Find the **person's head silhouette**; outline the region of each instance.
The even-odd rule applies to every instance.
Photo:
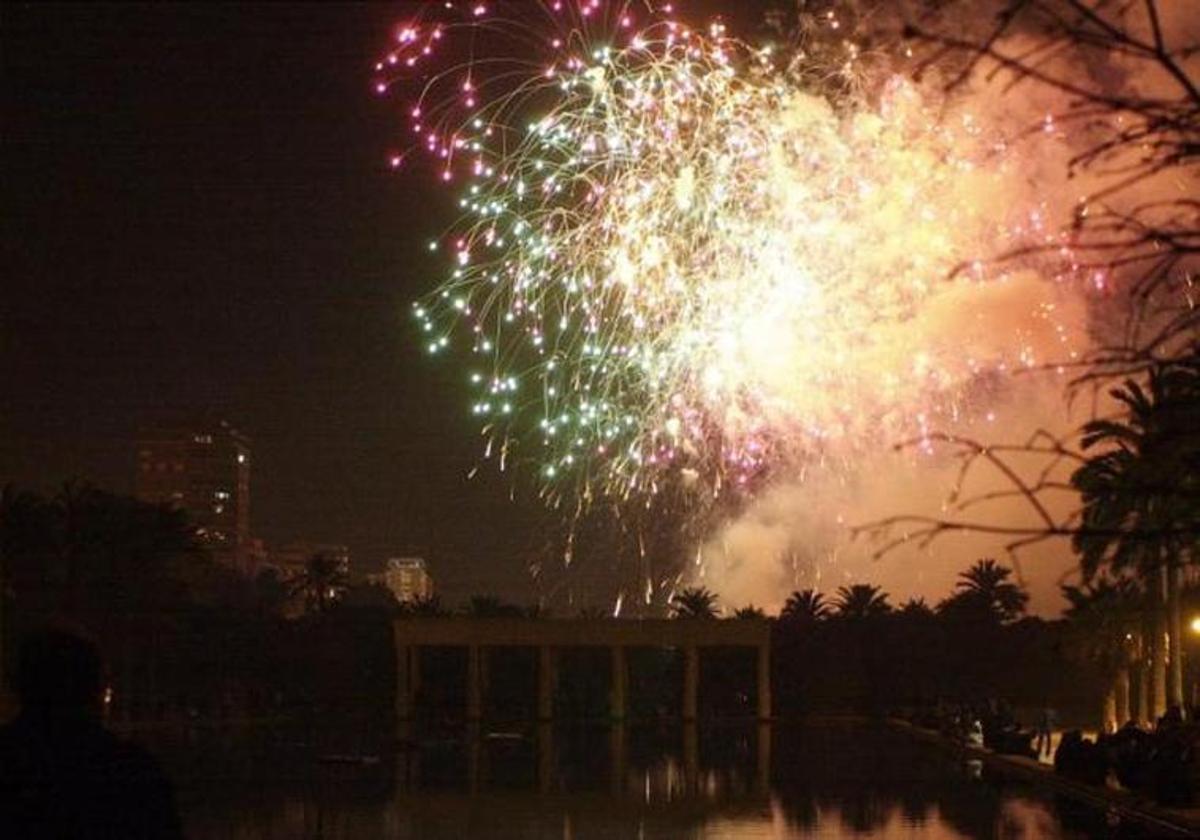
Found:
[[[102,687],[102,662],[96,646],[81,636],[62,629],[47,629],[28,635],[21,645],[15,677],[15,688],[24,712],[28,714],[58,717],[97,715],[101,709]]]
[[[176,840],[182,835],[171,784],[150,753],[106,730],[99,719],[104,683],[101,657],[96,646],[79,634],[62,628],[35,631],[22,641],[13,680],[22,708],[18,718],[0,728],[0,837],[157,838]]]

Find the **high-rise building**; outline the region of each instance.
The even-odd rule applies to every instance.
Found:
[[[172,418],[146,426],[138,436],[135,495],[143,501],[169,504],[186,512],[203,542],[217,559],[245,573],[251,549],[250,526],[250,440],[224,421],[199,418]]]
[[[402,603],[431,598],[434,593],[434,582],[427,570],[424,559],[413,557],[387,559],[383,572],[367,577],[370,582],[381,584],[391,591],[396,600]]]

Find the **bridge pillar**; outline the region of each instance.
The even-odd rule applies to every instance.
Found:
[[[419,645],[408,645],[403,648],[406,670],[406,677],[403,692],[405,700],[406,713],[403,717],[410,718],[417,717],[417,700],[420,689],[421,674],[420,669],[420,661],[421,649]]]
[[[627,716],[628,670],[625,646],[615,645],[612,648],[612,668],[611,689],[612,703],[610,711],[611,717],[617,720],[624,720]]]
[[[407,720],[412,716],[413,712],[411,701],[409,661],[410,654],[408,646],[402,644],[397,640],[395,646],[396,666],[396,685],[394,699],[395,714],[398,720]]]
[[[538,772],[539,791],[544,794],[551,792],[554,783],[555,769],[555,756],[552,724],[542,721],[537,728]]]
[[[557,683],[556,664],[556,649],[549,645],[541,645],[539,649],[537,714],[540,721],[548,721],[554,718],[554,699]]]
[[[394,647],[396,659],[396,685],[394,703],[398,720],[408,720],[415,717],[417,696],[420,686],[420,646],[409,644],[401,638],[399,623],[394,627]]]
[[[621,721],[610,727],[610,783],[613,794],[620,796],[624,791],[625,781],[628,771],[628,750],[626,725]]]
[[[482,739],[481,729],[478,721],[474,721],[468,727],[466,744],[468,764],[468,784],[471,794],[477,794],[487,778],[487,751]]]
[[[757,647],[757,715],[760,720],[769,720],[772,716],[771,680],[770,663],[770,645],[765,643],[760,643]]]
[[[468,645],[467,675],[467,720],[477,721],[482,717],[483,703],[483,672],[484,664],[483,660],[485,653],[480,645]]]
[[[697,717],[699,680],[700,663],[699,658],[699,649],[695,644],[690,644],[685,647],[683,702],[683,717],[685,721],[694,721]]]

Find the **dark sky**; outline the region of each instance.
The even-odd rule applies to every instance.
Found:
[[[508,480],[481,469],[481,479],[464,478],[481,448],[469,415],[461,369],[422,357],[408,313],[412,298],[434,286],[442,268],[422,258],[421,242],[453,220],[452,198],[418,175],[397,176],[386,169],[386,154],[404,129],[399,102],[378,99],[370,91],[371,70],[405,4],[58,6],[39,3],[3,6],[3,296],[0,300],[0,480],[43,487],[80,477],[123,491],[131,489],[134,430],[156,407],[213,408],[253,438],[252,528],[270,541],[298,538],[349,543],[362,570],[391,554],[416,551],[430,558],[443,589],[453,599],[481,589],[527,600],[532,589],[523,568],[531,545],[537,544],[537,507],[508,502]]]

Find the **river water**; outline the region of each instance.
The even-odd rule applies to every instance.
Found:
[[[996,777],[898,731],[881,726],[835,723],[800,727],[679,727],[552,730],[548,727],[498,732],[412,733],[419,747],[387,753],[369,748],[370,736],[288,731],[199,736],[157,746],[176,783],[187,835],[198,840],[266,838],[412,838],[422,840],[471,840],[489,838],[547,840],[703,838],[707,840],[789,840],[793,838],[1062,838],[1139,835],[1130,827],[1115,827],[1100,814]]]

